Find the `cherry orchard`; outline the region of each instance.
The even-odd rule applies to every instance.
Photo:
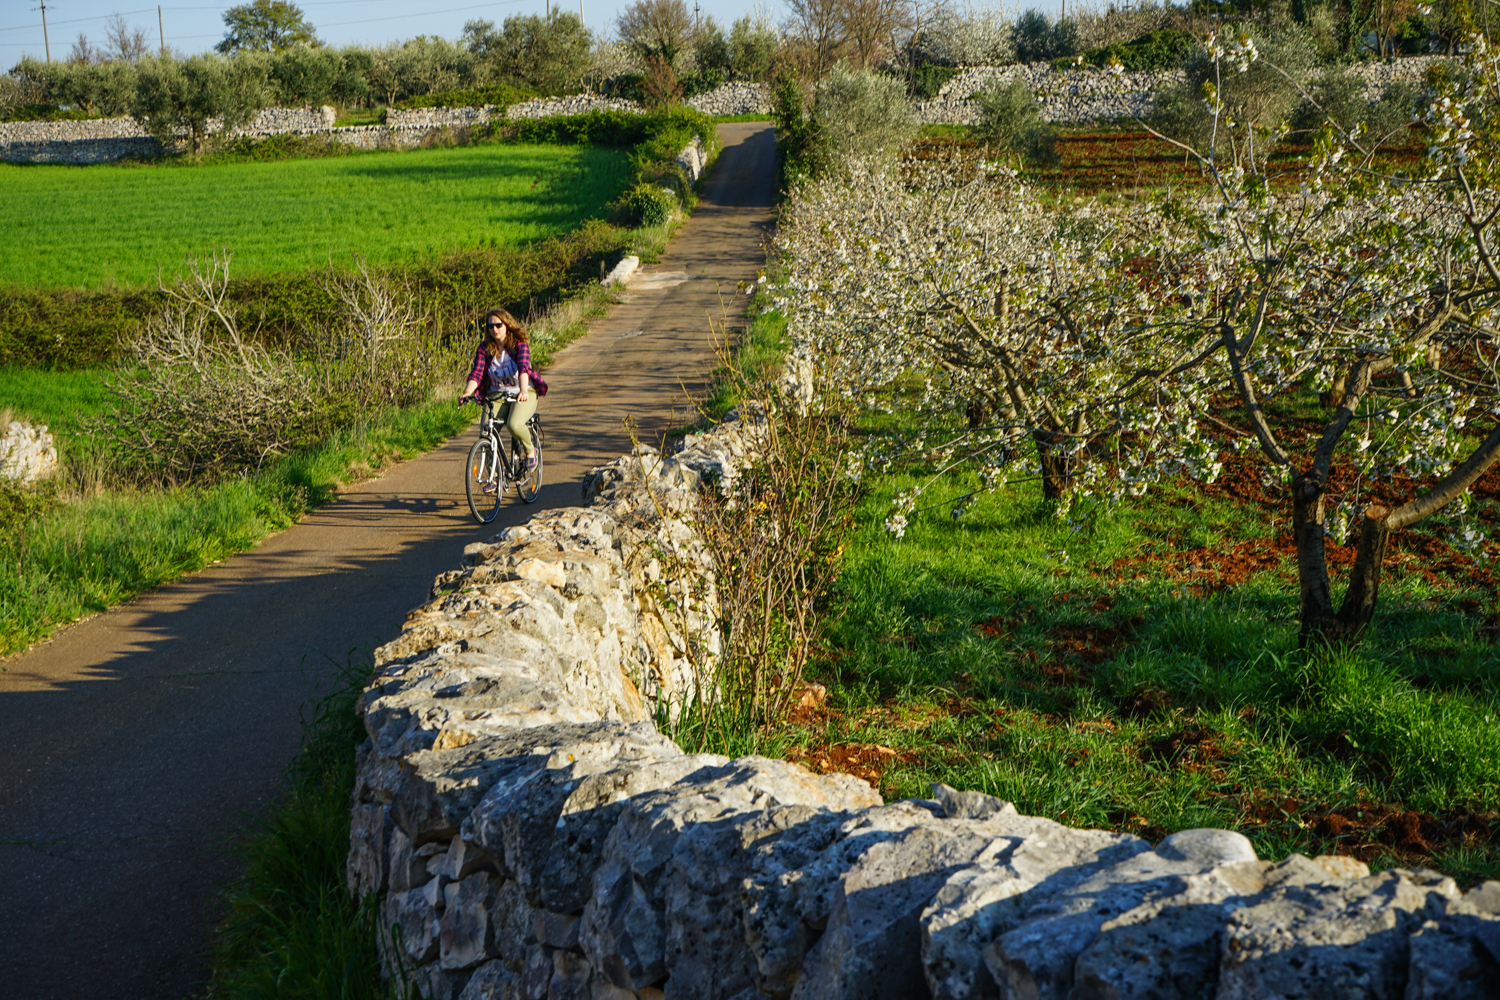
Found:
[[[1225,169],[1203,153],[1211,194],[1123,210],[1084,205],[1067,214],[1045,210],[1014,174],[977,161],[908,165],[903,173],[855,164],[847,182],[803,190],[794,197],[777,240],[786,273],[778,292],[800,354],[817,367],[825,383],[895,414],[902,429],[871,462],[917,452],[942,472],[977,467],[987,484],[1038,478],[1063,515],[1141,492],[1170,474],[1213,481],[1230,447],[1263,455],[1268,479],[1285,485],[1297,542],[1303,639],[1356,640],[1375,612],[1383,553],[1391,535],[1457,502],[1500,454],[1500,390],[1492,315],[1500,285],[1490,241],[1500,204],[1495,194],[1500,66],[1479,39],[1458,82],[1434,94],[1427,124],[1432,144],[1419,172],[1382,178],[1358,135],[1325,130],[1299,188],[1284,191],[1241,161]],[[1358,537],[1358,552],[1342,606],[1335,611],[1324,550],[1330,538]],[[1252,45],[1215,46],[1226,74],[1240,71],[1257,57]],[[924,486],[899,497],[888,526],[899,535]],[[1293,407],[1317,396],[1325,409],[1314,434]],[[1464,544],[1483,555],[1490,547],[1470,529]],[[1215,129],[1254,128],[1225,118]],[[1208,94],[1209,113],[1224,114],[1214,94]]]

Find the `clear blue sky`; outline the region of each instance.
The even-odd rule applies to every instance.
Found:
[[[456,39],[468,19],[485,18],[499,23],[513,13],[542,13],[546,0],[500,0],[484,4],[473,0],[431,0],[417,13],[411,0],[296,0],[322,41],[339,46],[356,43],[381,43],[426,34]],[[136,0],[48,0],[46,17],[53,59],[64,58],[81,31],[97,46],[103,42],[106,18],[118,10],[132,26],[145,30],[153,46],[158,38],[157,6]],[[221,13],[232,5],[176,0],[161,5],[165,42],[173,49],[191,54],[211,49],[225,34]],[[8,69],[25,55],[43,58],[44,46],[40,0],[0,0],[0,70]],[[592,30],[612,33],[615,16],[631,0],[583,0],[585,22]],[[754,0],[697,0],[703,14],[712,16],[725,27],[757,6]],[[761,0],[773,20],[780,22],[787,15],[782,0]],[[1059,0],[1043,0],[1034,6],[1055,10]],[[579,0],[561,0],[564,7],[575,11]]]

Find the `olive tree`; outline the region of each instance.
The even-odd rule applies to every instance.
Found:
[[[161,57],[143,59],[137,65],[138,80],[130,114],[166,146],[185,136],[190,141],[195,155],[203,152],[212,127],[228,131],[246,123],[264,106],[267,90],[264,69],[248,59],[228,59],[204,53],[184,60]]]

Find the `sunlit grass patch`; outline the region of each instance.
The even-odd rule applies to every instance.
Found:
[[[0,164],[0,237],[7,250],[0,267],[0,281],[33,288],[139,287],[154,281],[160,267],[173,274],[186,256],[226,248],[234,252],[236,273],[244,277],[315,268],[355,251],[378,265],[429,259],[460,247],[510,246],[564,233],[588,218],[600,217],[631,176],[627,151],[607,147],[577,146],[480,145],[273,162],[72,166]]]

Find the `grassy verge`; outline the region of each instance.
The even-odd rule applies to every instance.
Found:
[[[206,996],[218,1000],[371,1000],[392,996],[381,982],[376,942],[377,910],[351,897],[343,881],[349,845],[349,801],[355,777],[355,749],[366,736],[353,708],[368,668],[352,666],[344,672],[336,689],[316,705],[305,727],[302,751],[287,769],[286,790],[240,846],[245,873],[224,895],[230,911],[215,940],[214,976]]]
[[[988,792],[1070,825],[1119,829],[1155,839],[1183,828],[1210,826],[1243,830],[1266,858],[1291,852],[1352,854],[1377,866],[1429,864],[1467,881],[1500,876],[1500,658],[1494,643],[1500,611],[1489,568],[1448,545],[1444,524],[1406,533],[1389,559],[1379,620],[1360,648],[1341,654],[1304,655],[1296,649],[1297,582],[1284,511],[1263,502],[1247,467],[1216,489],[1171,491],[1124,507],[1082,535],[1054,516],[1033,483],[963,500],[977,482],[954,483],[896,539],[883,529],[894,495],[926,479],[927,468],[866,477],[866,493],[829,613],[838,619],[816,673],[830,690],[827,706],[795,716],[793,760],[868,777],[891,796],[924,795],[933,780]],[[1493,473],[1475,490],[1493,528],[1500,476]],[[1330,563],[1346,562],[1349,551],[1330,546]]]
[[[56,627],[95,612],[250,546],[270,533],[287,527],[313,507],[333,499],[340,485],[365,477],[387,462],[423,452],[460,430],[474,415],[458,411],[449,401],[373,414],[360,424],[335,434],[315,448],[274,461],[257,474],[208,486],[156,491],[125,492],[100,490],[57,505],[10,534],[0,569],[0,646],[9,653],[47,636]]]

